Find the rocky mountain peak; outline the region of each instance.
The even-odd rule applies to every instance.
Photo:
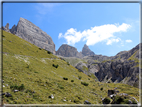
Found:
[[[95,53],[89,49],[89,47],[85,44],[82,50],[82,54],[85,56],[91,56],[95,55]]]
[[[81,58],[82,56],[82,54],[78,52],[76,48],[68,45],[67,44],[63,44],[63,46],[62,44],[58,50],[57,50],[56,54],[61,56],[68,57],[76,57]]]
[[[5,31],[10,33],[9,27],[9,23],[7,23],[5,27],[2,27],[3,31],[4,29]]]
[[[49,51],[53,53],[54,55],[55,53],[55,45],[52,40],[52,39],[47,33],[43,31],[38,27],[31,22],[26,19],[25,19],[21,17],[16,27],[16,25],[15,25],[9,30],[9,24],[8,24],[2,29],[8,32],[9,31],[9,32],[14,34],[27,41],[41,48]]]

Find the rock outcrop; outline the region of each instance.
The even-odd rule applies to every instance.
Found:
[[[66,44],[61,45],[63,46],[59,46],[61,47],[57,50],[56,55],[58,55],[66,57],[74,57],[81,58],[82,56],[82,54],[78,52],[76,48],[68,45]]]
[[[107,104],[138,104],[134,106],[138,107],[136,106],[138,106],[139,102],[135,99],[137,98],[132,97],[125,93],[121,93],[119,94],[115,92],[117,90],[108,90],[108,96],[102,99],[102,103],[106,105]]]
[[[82,50],[82,54],[85,56],[91,56],[95,55],[95,53],[89,49],[89,47],[85,44]]]
[[[52,40],[52,39],[47,33],[43,31],[38,27],[31,22],[23,18],[20,18],[20,19],[17,26],[15,24],[9,31],[9,24],[7,24],[4,28],[5,31],[11,32],[11,33],[16,35],[25,40],[41,48],[49,51],[53,53],[54,55],[55,53],[55,45]]]
[[[78,52],[76,48],[68,45],[66,44],[67,45],[62,45],[58,50],[56,53],[56,55],[60,55],[66,57],[72,57],[83,58],[85,56],[91,56],[95,55],[95,53],[89,49],[89,47],[85,44],[82,50],[82,52]]]
[[[9,23],[7,23],[5,27],[2,27],[3,30],[10,33],[9,27]]]

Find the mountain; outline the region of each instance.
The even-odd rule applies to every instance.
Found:
[[[83,66],[81,68],[80,65],[81,65],[80,63],[75,66],[77,68],[81,69],[83,73],[84,72],[88,72],[92,73],[97,77],[99,81],[106,82],[110,79],[113,82],[120,82],[124,83],[137,87],[139,87],[139,54],[141,49],[142,51],[142,44],[138,44],[137,46],[128,51],[123,51],[118,53],[117,55],[110,57],[100,55],[88,56],[87,56],[82,59],[86,61],[86,63],[81,63],[86,65],[83,65],[86,66],[88,70],[84,70]],[[142,68],[140,65],[141,68],[140,69]]]
[[[91,56],[95,55],[95,53],[89,49],[89,47],[85,44],[82,50],[82,54],[85,56]]]
[[[82,47],[82,52],[78,52],[76,48],[68,45],[67,44],[63,44],[63,46],[62,44],[58,50],[57,49],[56,55],[59,55],[65,57],[70,57],[83,58],[85,56],[91,56],[95,55],[95,53],[89,49],[89,47],[85,44],[83,48]]]
[[[77,69],[63,59],[54,55],[48,51],[40,48],[21,38],[8,32],[2,31],[2,36],[3,46],[2,50],[3,62],[2,66],[3,70],[2,81],[2,100],[3,104],[18,104],[22,106],[24,104],[59,104],[59,106],[64,106],[60,104],[82,104],[86,103],[97,104],[102,104],[102,98],[106,97],[109,90],[117,87],[120,93],[126,93],[132,97],[135,97],[139,102],[139,89],[126,84],[118,83],[105,83],[97,81],[93,78],[93,75],[87,75]],[[86,64],[88,63],[82,59],[78,59]]]
[[[18,21],[17,27],[15,24],[9,31],[9,24],[7,24],[4,28],[3,26],[3,30],[8,31],[13,34],[14,34],[27,41],[41,48],[49,51],[53,53],[54,55],[55,53],[55,45],[52,40],[52,39],[48,34],[43,31],[38,27],[31,22],[23,18],[20,18],[19,23]]]
[[[81,58],[83,55],[82,54],[78,52],[76,48],[68,45],[67,44],[63,44],[63,46],[62,44],[58,50],[57,49],[56,55],[58,55],[66,57],[74,57]]]

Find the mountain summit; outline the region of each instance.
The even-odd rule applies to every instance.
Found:
[[[60,55],[66,57],[76,57],[80,58],[84,56],[82,54],[78,52],[76,48],[68,45],[67,44],[63,44],[63,46],[62,44],[58,50],[57,49],[56,55]]]
[[[52,40],[52,39],[47,33],[43,31],[38,27],[31,22],[23,18],[20,18],[19,23],[18,21],[17,27],[15,24],[10,31],[11,33],[16,35],[25,40],[33,44],[34,44],[39,47],[49,51],[53,53],[54,55],[55,53],[55,45]],[[7,31],[8,25],[4,28],[6,28]]]
[[[95,55],[95,53],[89,49],[89,47],[85,44],[82,50],[82,54],[85,56],[90,56]]]

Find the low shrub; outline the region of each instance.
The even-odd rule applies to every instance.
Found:
[[[82,71],[78,69],[78,72],[82,72]]]
[[[24,84],[19,85],[21,86],[16,85],[12,85],[11,84],[10,89],[14,89],[12,90],[16,89],[20,91],[21,90],[25,89],[25,88]]]
[[[69,61],[68,63],[67,61],[67,65],[70,65]]]
[[[68,80],[68,78],[64,77],[63,78],[64,80]]]
[[[83,86],[88,86],[89,84],[85,82],[81,82],[81,84],[85,85]]]
[[[91,75],[87,75],[90,77],[91,77]]]
[[[74,80],[71,80],[71,82],[74,82]]]
[[[61,89],[63,89],[65,88],[61,85],[57,86]]]
[[[104,97],[103,103],[105,104],[109,104],[111,101],[112,100],[108,97],[106,97],[105,99]]]
[[[47,51],[48,54],[53,54],[49,51]]]
[[[41,50],[41,48],[38,49]]]
[[[57,64],[58,65],[52,64],[53,67],[58,68],[59,65]]]
[[[79,76],[77,77],[80,79],[83,77]]]
[[[78,101],[80,100],[76,98],[75,100],[74,98],[74,103],[79,104],[82,102]]]
[[[99,89],[102,91],[103,89],[103,87]]]

